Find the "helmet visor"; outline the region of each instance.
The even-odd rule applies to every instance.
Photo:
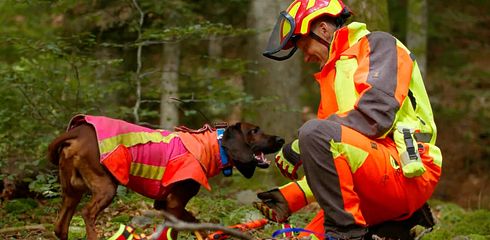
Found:
[[[288,12],[282,11],[279,16],[273,30],[271,34],[266,48],[262,55],[275,60],[284,60],[289,58],[293,55],[297,48],[296,45],[296,41],[298,38],[298,36],[294,34],[295,25],[294,18],[287,13]]]

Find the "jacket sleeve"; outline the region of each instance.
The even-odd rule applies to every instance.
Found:
[[[333,114],[328,117],[329,120],[335,121],[343,125],[351,128],[371,138],[375,138],[384,137],[390,130],[395,120],[395,116],[407,94],[413,66],[413,61],[410,56],[408,50],[397,45],[397,39],[387,33],[381,32],[373,32],[361,40],[360,54],[358,57],[358,66],[354,74],[354,82],[358,97],[353,108],[346,112]],[[346,79],[336,79],[336,81],[341,81]]]
[[[308,185],[305,176],[301,180],[297,181],[291,182],[280,187],[279,186],[279,190],[284,197],[288,203],[289,210],[293,213],[308,205],[310,203],[316,201],[311,190]]]

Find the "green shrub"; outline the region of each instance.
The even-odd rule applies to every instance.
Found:
[[[5,204],[5,209],[7,213],[14,214],[18,214],[25,213],[37,207],[38,203],[33,199],[27,198],[23,198],[21,199],[17,199],[10,201]]]

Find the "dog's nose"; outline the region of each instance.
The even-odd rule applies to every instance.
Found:
[[[282,145],[286,142],[285,141],[283,138],[276,136],[276,142],[281,145]]]

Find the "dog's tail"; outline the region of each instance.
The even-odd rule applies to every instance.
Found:
[[[52,141],[48,147],[48,157],[49,161],[55,165],[59,165],[59,156],[61,149],[67,145],[66,141],[72,139],[76,138],[79,134],[78,131],[74,131],[74,129],[72,129],[60,135],[55,139]]]

